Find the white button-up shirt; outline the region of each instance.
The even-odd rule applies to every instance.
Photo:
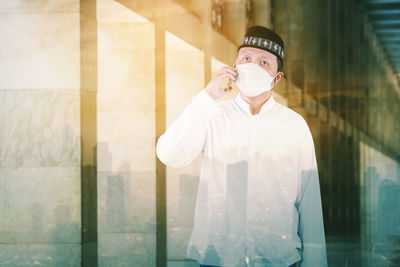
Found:
[[[191,103],[159,139],[157,145],[157,155],[162,162],[169,166],[180,167],[190,163],[202,152],[202,166],[196,204],[193,230],[186,255],[202,264],[220,266],[279,266],[286,267],[302,259],[301,267],[327,267],[326,250],[318,175],[313,139],[305,120],[297,113],[278,103],[271,96],[257,115],[252,115],[248,103],[239,95],[235,98],[218,104],[203,90],[194,97]]]

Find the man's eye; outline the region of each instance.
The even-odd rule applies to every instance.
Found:
[[[261,61],[261,64],[264,65],[269,65],[267,61]]]
[[[244,57],[243,60],[245,61],[249,61],[249,57]]]

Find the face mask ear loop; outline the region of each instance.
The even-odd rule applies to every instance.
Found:
[[[280,73],[279,70],[275,76],[274,76],[273,81],[276,85],[276,80],[275,80],[279,73]]]
[[[272,84],[272,82],[276,82],[275,79],[278,75],[280,73],[278,72],[273,78],[271,82]],[[274,83],[274,86],[271,86],[271,90],[275,85]]]

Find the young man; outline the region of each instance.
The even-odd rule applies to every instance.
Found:
[[[186,256],[197,260],[202,266],[294,266],[298,261],[301,267],[327,267],[326,251],[319,184],[313,140],[309,129],[304,119],[298,114],[275,101],[270,91],[283,77],[281,70],[284,56],[284,44],[281,38],[271,30],[259,25],[248,29],[239,49],[234,68],[223,67],[207,86],[193,98],[191,103],[178,118],[159,139],[157,145],[157,155],[162,162],[173,167],[184,166],[196,158],[199,153],[203,153],[202,167],[197,198],[193,230]],[[240,92],[236,98],[217,104],[213,101],[227,94],[219,83],[227,77],[236,82]]]

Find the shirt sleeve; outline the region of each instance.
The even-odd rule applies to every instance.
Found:
[[[181,167],[186,165],[193,161],[197,157],[204,147],[206,135],[206,127],[207,123],[211,117],[217,110],[217,105],[205,90],[203,90],[195,96],[189,105],[178,118],[177,120],[173,122],[163,135],[158,139],[156,149],[157,155],[161,162],[172,167]]]
[[[307,125],[306,127],[306,132],[300,146],[299,166],[300,170],[300,184],[296,204],[299,214],[299,227],[298,231],[302,242],[302,250],[303,258],[300,267],[313,267],[318,266],[323,267],[327,267],[327,261],[325,237],[323,219],[321,200],[318,171],[312,135]]]

